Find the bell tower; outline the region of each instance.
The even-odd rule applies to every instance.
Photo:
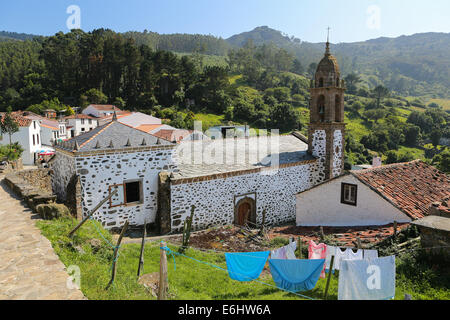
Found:
[[[327,38],[325,54],[318,66],[313,80],[311,80],[310,91],[310,118],[308,140],[309,148],[309,152],[313,155],[319,158],[318,173],[318,183],[333,178],[342,174],[344,167],[345,132],[344,113],[344,95],[346,88],[343,80],[341,80],[339,67],[336,58],[330,52],[330,44]]]

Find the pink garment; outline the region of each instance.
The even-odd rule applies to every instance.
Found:
[[[327,249],[327,245],[323,243],[321,243],[317,245],[314,241],[310,240],[308,248],[309,256],[308,254],[308,259],[326,259]],[[326,265],[324,263],[324,267],[321,273],[320,278],[324,278],[326,277],[325,272]]]

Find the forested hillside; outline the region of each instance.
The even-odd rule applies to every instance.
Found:
[[[186,40],[183,35],[174,36],[170,45],[185,53],[179,53],[158,49],[138,37],[103,29],[86,33],[80,30],[27,40],[11,40],[0,42],[0,111],[10,106],[14,109],[27,109],[38,113],[45,109],[70,110],[69,106],[84,107],[91,103],[111,103],[123,108],[145,112],[167,120],[175,127],[192,129],[194,120],[202,120],[205,128],[226,123],[247,124],[256,129],[280,129],[283,134],[298,129],[305,134],[309,117],[309,93],[310,79],[324,51],[324,47],[317,46],[318,56],[310,65],[290,50],[271,43],[246,41],[243,47],[228,48],[226,56],[206,54],[205,48],[187,54],[189,40],[185,45],[176,37]],[[389,163],[420,158],[434,163],[448,172],[450,152],[442,144],[450,140],[448,100],[404,97],[368,73],[343,73],[347,88],[346,102],[347,142],[347,166],[370,162],[374,154],[382,155],[385,162]],[[284,38],[295,45],[296,40]],[[205,39],[199,36],[199,44]],[[353,64],[360,65],[357,59]]]

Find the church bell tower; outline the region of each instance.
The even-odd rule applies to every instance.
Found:
[[[345,88],[344,81],[340,79],[340,73],[338,64],[336,59],[330,52],[330,43],[327,39],[325,55],[318,65],[314,78],[311,82],[310,91],[310,119],[308,137],[309,150],[311,154],[317,157],[319,162],[318,168],[319,182],[331,179],[342,174],[344,167],[345,132],[344,113],[344,98]]]

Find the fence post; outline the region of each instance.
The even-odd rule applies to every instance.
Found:
[[[144,249],[145,245],[146,229],[146,222],[145,220],[144,227],[142,238],[141,249],[140,253],[139,264],[138,268],[137,277],[139,278],[143,269],[144,263]]]
[[[159,285],[158,300],[166,300],[167,287],[168,287],[167,261],[166,250],[164,249],[166,245],[165,241],[161,241],[160,246],[160,272]]]
[[[331,258],[330,265],[330,267],[327,281],[324,296],[324,300],[327,300],[327,298],[330,282],[333,269],[334,265],[334,261],[335,257],[334,254]]]
[[[117,270],[116,265],[118,253],[120,246],[120,244],[124,235],[126,230],[127,230],[129,224],[128,220],[127,220],[124,225],[118,239],[116,246],[114,250],[113,260],[112,269],[112,274],[111,279],[107,286],[105,290],[108,290],[109,288],[113,283],[115,279],[116,272]]]
[[[299,259],[302,259],[302,241],[300,235],[298,238],[299,257]]]

